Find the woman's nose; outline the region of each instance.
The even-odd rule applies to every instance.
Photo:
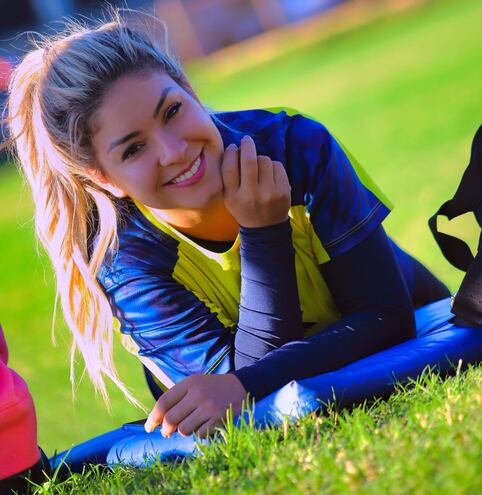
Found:
[[[178,164],[185,164],[187,147],[188,147],[187,142],[183,139],[176,136],[166,135],[159,139],[159,166],[166,166]]]

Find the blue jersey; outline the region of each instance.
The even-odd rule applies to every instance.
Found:
[[[119,251],[106,257],[98,276],[111,302],[125,346],[137,355],[166,388],[195,373],[226,373],[233,369],[233,346],[239,315],[242,275],[239,236],[226,252],[211,251],[156,217],[144,206],[134,201],[124,200],[122,218],[118,231]],[[241,137],[248,133],[254,138],[258,155],[265,155],[284,164],[291,187],[291,207],[289,212],[299,306],[306,334],[322,329],[340,317],[318,266],[338,256],[361,242],[378,227],[389,211],[389,204],[364,171],[322,125],[306,117],[287,110],[268,110],[251,110],[216,114],[214,120],[222,136],[225,148],[232,142],[239,146]]]

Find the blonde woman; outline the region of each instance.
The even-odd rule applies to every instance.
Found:
[[[448,296],[446,287],[387,238],[380,224],[389,211],[387,202],[370,179],[321,124],[293,112],[279,109],[213,113],[204,108],[175,59],[169,54],[163,38],[117,17],[93,29],[75,26],[67,34],[48,40],[25,56],[12,75],[8,107],[9,123],[18,159],[32,189],[37,233],[53,264],[63,313],[73,336],[73,350],[79,349],[95,387],[106,397],[105,376],[114,381],[133,400],[118,377],[112,358],[112,340],[119,329],[126,347],[135,354],[166,391],[158,400],[145,425],[148,431],[161,424],[163,435],[197,433],[203,436],[222,420],[230,404],[236,414],[247,394],[258,400],[289,381],[329,371],[414,336],[413,306]]]

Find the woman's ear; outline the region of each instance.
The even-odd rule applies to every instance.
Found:
[[[99,187],[104,190],[109,192],[114,196],[118,198],[127,197],[126,193],[121,189],[115,185],[105,176],[101,170],[92,166],[85,169],[87,176]]]

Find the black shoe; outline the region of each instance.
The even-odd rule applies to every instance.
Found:
[[[25,470],[0,481],[0,495],[11,495],[15,494],[22,495],[29,495],[35,487],[31,482],[38,484],[41,484],[47,480],[47,476],[50,476],[51,472],[50,464],[44,452],[40,449],[41,453],[41,457],[36,464]]]

